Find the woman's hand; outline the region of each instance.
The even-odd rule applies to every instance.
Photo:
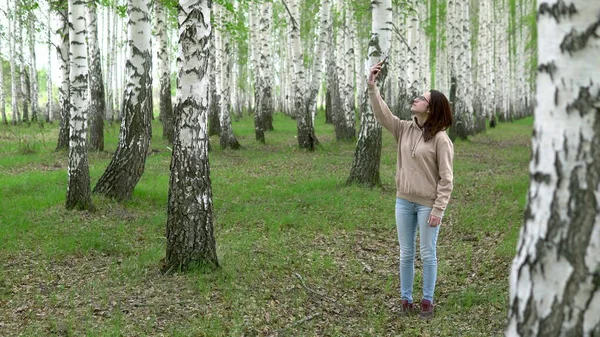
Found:
[[[380,61],[371,67],[370,72],[368,78],[368,83],[375,83],[375,81],[382,67],[383,61]]]
[[[428,223],[430,227],[436,227],[439,225],[441,225],[441,218],[430,214],[429,218]]]

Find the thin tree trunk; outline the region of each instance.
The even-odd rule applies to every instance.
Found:
[[[31,111],[31,121],[38,121],[38,114],[39,110],[38,103],[38,81],[36,61],[35,46],[35,18],[32,10],[28,15],[28,24],[30,61],[30,67],[29,72],[30,76],[30,89]]]
[[[600,24],[600,1],[572,0],[568,6],[561,1],[538,0],[537,20],[539,56],[535,115],[528,201],[510,277],[510,289],[507,337],[519,336],[544,337],[565,336],[600,337],[600,212],[600,116],[598,112],[600,97],[598,54],[599,44],[596,33]]]
[[[49,5],[50,9],[48,13],[47,28],[48,55],[48,64],[46,84],[47,92],[47,103],[46,108],[45,119],[47,123],[51,123],[54,119],[53,112],[53,103],[52,88],[53,84],[52,79],[52,46],[52,20],[52,10],[51,5]]]
[[[316,150],[318,143],[315,133],[311,115],[307,107],[307,103],[305,97],[305,79],[306,75],[303,63],[303,55],[300,37],[300,23],[299,0],[289,0],[290,19],[292,27],[290,36],[292,47],[292,56],[295,76],[293,80],[294,109],[294,115],[297,120],[297,135],[299,147],[311,151]]]
[[[160,86],[160,91],[159,95],[160,103],[160,120],[163,125],[163,136],[169,143],[173,144],[175,129],[173,117],[173,110],[171,92],[171,88],[169,47],[169,43],[166,24],[166,13],[164,5],[160,0],[155,2],[156,36],[158,47],[157,55]]]
[[[56,13],[60,22],[60,26],[57,33],[59,36],[59,42],[57,48],[57,56],[58,64],[61,74],[61,80],[59,90],[60,118],[60,123],[58,139],[56,150],[68,149],[69,145],[69,131],[70,109],[69,96],[70,98],[70,66],[69,43],[69,27],[67,10],[63,9],[66,3],[66,0],[61,0],[60,5],[57,6]]]
[[[20,115],[18,103],[17,78],[16,64],[15,37],[16,13],[16,3],[15,8],[11,9],[9,0],[7,0],[7,10],[10,15],[8,26],[8,36],[10,60],[11,82],[11,97],[12,119],[12,124],[15,125],[20,122]]]
[[[213,230],[213,217],[212,194],[208,156],[207,118],[208,112],[208,78],[206,73],[209,50],[209,41],[211,33],[210,20],[201,18],[210,18],[210,0],[194,0],[181,3],[178,9],[179,33],[177,101],[174,110],[177,123],[170,175],[166,229],[167,246],[164,268],[166,272],[185,270],[198,266],[219,267]]]
[[[128,7],[129,20],[128,29],[128,60],[126,68],[126,76],[128,82],[123,94],[122,113],[123,117],[120,130],[118,147],[108,167],[94,188],[94,192],[102,194],[120,201],[129,199],[136,185],[143,174],[151,137],[152,85],[151,69],[152,65],[151,46],[151,24],[149,13],[148,2],[143,0],[128,0]]]
[[[307,95],[307,108],[311,110],[309,112],[313,122],[318,109],[317,104],[317,97],[322,81],[325,56],[328,52],[328,34],[330,22],[330,4],[329,0],[323,0],[321,4],[321,17],[318,36],[319,36],[314,55],[315,55],[314,60],[312,78],[309,85]]]
[[[21,13],[18,20],[19,24],[18,26],[17,57],[20,64],[20,84],[18,87],[20,101],[21,101],[23,106],[22,115],[22,121],[26,123],[30,123],[29,110],[30,100],[29,79],[26,70],[24,55],[24,43],[23,36],[24,22],[23,13]],[[23,9],[19,10],[23,12]]]
[[[8,123],[7,117],[6,114],[6,97],[4,89],[4,60],[0,59],[0,110],[2,118],[2,124],[7,125]],[[0,52],[2,49],[2,42],[0,39]]]
[[[224,34],[219,34],[219,47],[217,48],[220,54],[219,60],[220,68],[219,74],[220,78],[219,83],[221,83],[219,96],[220,100],[219,105],[220,106],[219,119],[221,132],[220,137],[220,145],[222,149],[230,148],[239,150],[240,146],[233,132],[230,114],[231,113],[230,96],[230,92],[229,88],[231,68],[232,64],[230,54],[230,46],[228,36]],[[220,18],[219,22],[225,25],[225,17],[222,6],[216,5],[213,11],[219,14],[215,16]]]
[[[217,47],[215,41],[215,34],[211,34],[209,43],[211,47],[209,50],[208,70],[209,82],[209,96],[208,133],[209,136],[220,135],[221,133],[219,118],[219,108],[218,104],[220,99],[219,94],[217,74],[217,64],[216,59]]]
[[[69,36],[71,60],[70,67],[70,104],[72,108],[70,118],[68,183],[66,202],[66,209],[94,210],[91,197],[86,133],[87,123],[87,114],[88,70],[86,53],[85,30],[85,12],[86,0],[69,0],[69,20],[71,27]]]
[[[89,65],[89,82],[90,100],[89,105],[90,127],[90,150],[95,151],[104,151],[104,123],[106,106],[105,97],[101,58],[97,30],[97,9],[95,0],[88,0],[87,13],[87,33]]]
[[[366,92],[362,98],[361,115],[361,126],[349,178],[347,179],[346,184],[357,184],[371,187],[381,185],[379,169],[382,141],[382,129],[380,124],[376,121],[369,103],[369,96]],[[372,16],[372,32],[369,47],[367,65],[368,68],[379,61],[383,55],[389,55],[391,40],[391,34],[393,22],[392,13],[391,0],[383,0],[377,3],[373,3]],[[385,92],[387,68],[383,68],[376,80],[381,92]]]

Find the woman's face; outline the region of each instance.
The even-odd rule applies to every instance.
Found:
[[[429,111],[430,92],[426,92],[422,94],[422,95],[415,98],[411,107],[411,112],[416,113],[428,113]]]

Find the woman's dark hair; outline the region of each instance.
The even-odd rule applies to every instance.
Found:
[[[436,90],[430,90],[430,97],[429,102],[430,114],[424,125],[424,140],[428,141],[434,137],[439,131],[445,130],[452,125],[452,114],[449,102],[444,94]]]

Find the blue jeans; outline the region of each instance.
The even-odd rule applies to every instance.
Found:
[[[401,299],[406,299],[411,303],[413,302],[412,293],[414,277],[415,244],[417,227],[419,227],[420,239],[420,255],[423,266],[423,298],[433,302],[433,298],[437,274],[436,243],[440,226],[434,227],[429,227],[428,219],[433,208],[411,202],[397,197],[395,209],[398,239],[400,246],[400,271]]]

